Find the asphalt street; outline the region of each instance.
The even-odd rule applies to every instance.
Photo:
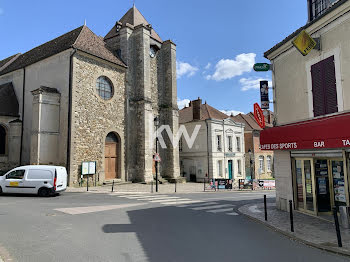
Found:
[[[284,261],[319,261],[350,261],[350,259],[303,245],[245,217],[238,212],[239,207],[248,203],[262,201],[263,193],[251,192],[216,192],[191,194],[108,194],[86,193],[64,193],[58,197],[48,198],[41,198],[33,196],[0,196],[0,251],[5,249],[14,261],[109,261],[128,262],[149,261],[160,262],[203,261]],[[274,201],[274,192],[268,192],[269,201]]]

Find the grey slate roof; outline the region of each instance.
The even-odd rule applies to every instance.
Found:
[[[149,25],[149,23],[135,6],[134,6],[128,10],[128,12],[118,21],[124,25],[127,23],[133,26],[136,26],[141,24],[148,25]],[[114,26],[105,37],[105,39],[108,39],[113,37],[117,35],[118,33],[116,29],[116,26]],[[151,30],[151,37],[161,43],[163,42],[159,35],[157,34],[153,28]]]
[[[349,0],[340,0],[337,2],[330,8],[324,13],[318,17],[297,30],[288,36],[283,40],[264,53],[264,57],[266,58],[273,52],[282,46],[286,43],[293,40],[301,31],[306,29],[310,26],[318,21],[331,12]]]
[[[86,26],[81,26],[69,32],[31,50],[25,53],[20,55],[17,59],[1,71],[0,70],[0,75],[8,73],[30,65],[66,50],[70,48],[75,48],[82,51],[106,60],[113,63],[121,66],[126,67],[126,66],[112,51],[108,49],[104,41],[95,34]]]
[[[13,55],[0,61],[0,71],[4,69],[6,67],[21,55],[20,53]]]
[[[0,115],[3,116],[15,116],[15,117],[19,116],[19,104],[13,87],[12,82],[0,85]]]

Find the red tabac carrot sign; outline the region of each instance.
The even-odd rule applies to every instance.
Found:
[[[255,119],[260,127],[263,129],[265,128],[265,121],[264,117],[263,112],[258,103],[255,103],[254,106],[254,115]]]

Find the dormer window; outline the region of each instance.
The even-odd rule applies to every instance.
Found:
[[[338,2],[340,0],[308,0],[309,16],[309,22],[315,19],[325,13],[327,9],[331,7],[334,3]]]

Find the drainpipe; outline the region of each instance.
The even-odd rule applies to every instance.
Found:
[[[223,160],[224,164],[225,178],[226,180],[227,176],[226,178],[227,175],[226,164],[225,149],[226,146],[225,141],[225,131],[224,120],[222,120],[223,130],[223,145],[224,161]]]
[[[21,136],[20,153],[20,158],[19,165],[22,165],[22,160],[23,144],[24,122],[24,116],[25,98],[25,89],[26,73],[25,66],[23,69],[23,79],[22,96],[22,121]]]
[[[205,120],[207,131],[207,162],[208,162],[207,164],[208,168],[207,166],[208,170],[208,181],[209,183],[210,175],[210,164],[209,160],[210,162],[209,146],[209,129],[207,120]]]
[[[67,182],[69,187],[70,183],[70,179],[71,175],[70,172],[70,163],[71,159],[70,155],[71,147],[70,142],[71,144],[71,126],[72,126],[71,122],[72,114],[72,84],[73,64],[73,57],[77,51],[75,48],[70,56],[70,60],[69,79],[69,96],[68,115],[68,127],[67,146],[67,159],[66,163],[68,174],[68,180]]]

